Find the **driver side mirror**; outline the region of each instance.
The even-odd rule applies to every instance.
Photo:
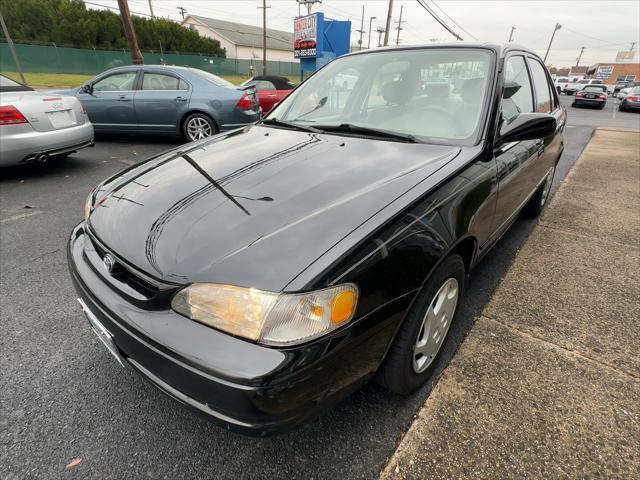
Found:
[[[496,146],[515,141],[532,140],[542,138],[550,135],[555,132],[557,125],[556,120],[554,116],[546,113],[522,113],[509,123],[501,126]]]
[[[80,93],[82,93],[93,94],[93,84],[91,83],[87,83],[80,88]]]

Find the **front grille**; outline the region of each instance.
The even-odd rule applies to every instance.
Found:
[[[179,289],[180,285],[165,283],[154,279],[127,263],[105,246],[85,227],[87,243],[85,245],[84,253],[92,268],[112,288],[129,297],[132,302],[151,309],[159,309],[166,308],[169,304],[171,295]],[[108,256],[113,259],[113,266],[108,270],[103,260]]]

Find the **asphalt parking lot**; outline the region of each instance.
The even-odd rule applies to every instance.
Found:
[[[95,148],[84,150],[60,162],[0,170],[0,347],[2,351],[0,387],[0,478],[11,478],[247,478],[375,478],[433,386],[431,382],[409,398],[394,396],[372,383],[312,423],[286,435],[264,440],[245,438],[223,430],[182,409],[131,372],[121,369],[91,332],[77,304],[66,266],[65,242],[72,227],[81,219],[85,196],[96,183],[126,167],[178,143],[170,139],[146,137],[99,137]],[[492,294],[514,256],[535,225],[533,221],[519,220],[474,272],[438,369],[444,368]],[[589,140],[595,126],[640,128],[640,114],[618,112],[614,100],[610,98],[606,110],[568,108],[569,114],[565,152],[554,180],[554,193]],[[64,467],[74,458],[81,458],[80,466],[69,472]],[[562,103],[568,105],[573,97],[561,96]]]

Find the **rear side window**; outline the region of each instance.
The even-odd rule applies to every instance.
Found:
[[[157,73],[144,72],[142,90],[189,90],[185,82],[176,77],[169,75]]]
[[[545,70],[541,63],[534,59],[530,58],[529,63],[531,70],[531,74],[536,95],[536,105],[535,112],[550,113],[552,110],[551,96],[549,83],[546,74]]]
[[[521,113],[529,113],[534,111],[533,106],[533,98],[531,84],[525,62],[524,57],[520,56],[512,56],[507,59],[505,63],[504,92],[502,104],[502,111],[503,119],[508,123]]]

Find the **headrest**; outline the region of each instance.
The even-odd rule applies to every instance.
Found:
[[[461,91],[461,97],[465,103],[478,103],[482,100],[480,97],[485,80],[484,78],[480,77],[466,80],[462,86]]]
[[[386,102],[399,105],[404,105],[411,99],[413,95],[408,82],[403,79],[401,80],[394,81],[384,84],[382,91],[382,96]]]

